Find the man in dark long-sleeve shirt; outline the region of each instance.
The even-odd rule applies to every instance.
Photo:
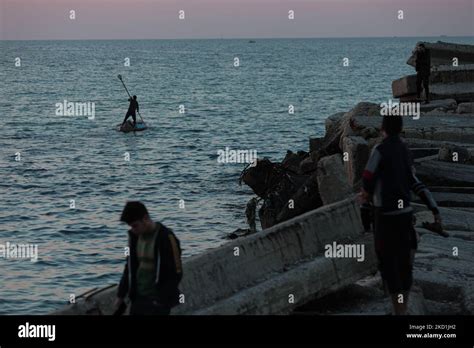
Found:
[[[437,223],[441,224],[441,220],[437,206],[426,186],[416,177],[412,159],[408,147],[401,140],[399,136],[402,129],[402,116],[385,116],[383,119],[382,128],[384,139],[381,144],[377,145],[373,150],[363,174],[363,187],[360,197],[363,203],[367,202],[372,198],[375,209],[375,248],[383,281],[392,297],[392,302],[395,314],[406,314],[408,296],[412,283],[412,272],[414,251],[417,247],[416,233],[412,224],[413,210],[410,204],[410,190],[414,191],[423,201],[432,212]]]

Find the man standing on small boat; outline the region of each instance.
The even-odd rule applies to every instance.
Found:
[[[130,226],[129,234],[129,254],[119,286],[115,306],[119,308],[124,306],[124,298],[128,295],[131,302],[130,315],[169,315],[171,308],[179,303],[179,293],[178,285],[182,278],[181,251],[180,244],[173,232],[162,224],[151,220],[145,206],[140,201],[127,202],[120,219]]]
[[[136,123],[136,112],[139,112],[139,105],[137,101],[137,96],[135,95],[134,94],[133,98],[129,98],[129,103],[130,101],[129,107],[124,120],[122,124],[122,128],[124,126],[127,120],[131,115],[133,119],[133,127],[135,127]]]

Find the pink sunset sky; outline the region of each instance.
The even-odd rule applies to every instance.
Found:
[[[474,0],[199,0],[0,0],[0,39],[17,40],[60,39],[163,39],[186,38],[281,38],[304,37],[375,37],[408,36],[474,36]],[[69,10],[76,10],[76,20],[69,20]],[[288,10],[295,11],[295,20],[288,20]],[[179,10],[185,10],[185,20],[178,20]],[[398,10],[404,10],[404,20],[397,19]]]

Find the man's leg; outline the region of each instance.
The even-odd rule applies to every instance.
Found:
[[[417,98],[419,99],[421,98],[422,86],[422,77],[420,72],[417,72],[416,79],[416,84]]]
[[[124,125],[130,115],[128,112],[127,112],[123,121],[122,126]]]
[[[412,214],[405,214],[390,216],[378,214],[376,221],[376,242],[383,247],[379,249],[380,269],[382,278],[387,287],[390,294],[394,315],[403,315],[407,313],[408,295],[412,280],[412,273],[411,252],[414,246],[410,243],[413,233],[412,218]]]
[[[133,125],[135,128],[136,124],[136,114],[134,113],[132,115],[133,121]]]
[[[426,103],[429,103],[430,99],[429,92],[429,75],[425,75],[423,78],[423,85],[425,93],[425,97]]]
[[[409,293],[407,292],[403,292],[399,294],[392,294],[391,296],[392,300],[393,312],[396,315],[406,315],[407,313],[408,299]]]
[[[398,216],[393,223],[394,231],[392,232],[399,232],[399,238],[397,238],[398,243],[396,255],[395,270],[396,270],[397,280],[394,284],[395,287],[392,292],[392,300],[393,310],[396,315],[406,315],[408,308],[409,292],[412,285],[413,278],[412,274],[414,259],[414,255],[417,247],[416,232],[413,226],[413,213],[407,213]]]

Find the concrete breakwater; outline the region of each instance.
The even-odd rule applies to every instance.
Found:
[[[218,248],[210,250],[202,254],[185,259],[183,266],[184,277],[180,287],[183,295],[183,303],[173,310],[173,314],[278,314],[289,313],[296,307],[316,298],[343,287],[375,271],[375,259],[370,237],[364,236],[358,207],[353,198],[349,198],[307,213],[256,234],[230,242]],[[76,304],[69,305],[54,314],[112,314],[116,290],[116,285],[89,294],[78,299]],[[324,256],[325,247],[335,241],[341,244],[364,245],[365,254],[362,263],[355,258],[328,258]]]

